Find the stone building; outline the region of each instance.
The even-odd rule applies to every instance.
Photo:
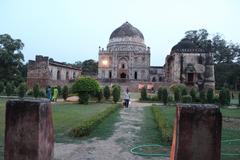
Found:
[[[49,85],[50,86],[55,86],[60,85],[58,86],[63,86],[67,84],[72,81],[73,81],[81,75],[81,70],[80,68],[76,68],[66,64],[54,61],[50,61],[48,57],[40,56],[42,55],[37,55],[35,61],[31,60],[30,59],[28,64],[27,81],[27,86],[31,88],[32,87],[37,83],[43,88]]]
[[[129,81],[149,81],[153,76],[157,76],[158,72],[164,72],[163,68],[152,68],[152,70],[161,70],[163,71],[151,72],[151,74],[157,73],[154,75],[150,76],[150,47],[146,47],[143,34],[136,28],[127,22],[112,32],[106,50],[99,48],[99,52],[98,75],[98,79],[102,81],[124,82]],[[162,78],[156,77],[156,81]]]
[[[201,89],[206,88],[215,88],[214,66],[212,56],[207,50],[199,47],[191,41],[188,39],[183,39],[177,44],[173,47],[170,54],[166,57],[165,68],[165,81],[170,82],[179,83],[183,83],[187,85],[194,86],[195,86]]]

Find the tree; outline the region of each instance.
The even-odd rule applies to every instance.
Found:
[[[101,88],[100,87],[99,92],[98,90],[96,97],[97,95],[98,102],[102,102],[101,101],[103,97],[103,89]]]
[[[179,92],[181,92],[179,88],[177,86],[174,90],[174,96],[175,102],[179,102],[181,98],[181,93]]]
[[[27,91],[27,87],[25,83],[21,83],[18,87],[17,89],[17,93],[20,98],[23,98],[25,95]]]
[[[193,103],[194,102],[196,102],[196,91],[193,87],[190,91],[190,94],[192,98]]]
[[[147,100],[147,91],[145,87],[144,86],[141,90],[141,100]]]
[[[85,75],[96,75],[98,71],[98,63],[95,61],[91,59],[87,60],[82,63],[82,74]]]
[[[14,92],[15,87],[13,83],[12,82],[8,82],[6,85],[5,91],[7,96],[9,96],[13,94]]]
[[[163,88],[160,87],[158,90],[157,94],[159,102],[160,101],[162,101],[162,96]]]
[[[66,101],[66,100],[68,96],[69,90],[67,85],[65,85],[62,90],[62,96],[65,101]]]
[[[120,91],[121,93],[120,88],[119,86],[114,86],[113,89],[112,94],[114,103],[117,103],[119,101],[120,97]]]
[[[106,85],[104,88],[104,92],[103,90],[104,94],[104,96],[107,101],[110,97],[110,90],[109,86]]]
[[[181,96],[183,96],[188,95],[187,88],[185,87],[183,88],[182,89]]]
[[[0,82],[0,95],[4,90],[4,83],[2,82]]]
[[[33,87],[33,95],[35,98],[39,97],[41,93],[40,92],[40,88],[39,84],[35,84]]]
[[[199,94],[200,101],[201,103],[205,103],[206,99],[205,91],[203,90],[201,91],[200,92],[200,96]]]
[[[209,88],[207,92],[207,102],[209,103],[213,103],[214,97],[214,93],[212,88]]]
[[[73,87],[72,85],[72,89],[73,93],[78,93],[79,99],[79,103],[82,104],[88,104],[89,99],[90,95],[93,96],[95,96],[98,91],[99,91],[100,87],[98,81],[90,77],[81,77],[81,78],[74,82]]]
[[[166,88],[164,88],[163,91],[162,100],[163,98],[163,103],[166,105],[168,101],[168,92]]]
[[[19,83],[24,80],[23,79],[21,75],[19,70],[22,66],[23,65],[24,57],[21,51],[23,49],[24,45],[20,39],[12,39],[12,37],[11,36],[7,34],[2,34],[4,35],[0,35],[0,77],[0,81],[7,82],[12,82]]]

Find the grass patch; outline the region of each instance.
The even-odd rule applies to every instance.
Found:
[[[81,137],[90,135],[90,132],[99,124],[108,116],[115,111],[116,111],[117,107],[118,106],[114,105],[110,107],[101,112],[94,115],[83,121],[81,121],[77,127],[71,129],[70,134],[71,136],[76,137]]]

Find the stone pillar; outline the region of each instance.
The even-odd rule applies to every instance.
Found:
[[[176,116],[173,134],[173,138],[171,151],[170,160],[220,160],[221,152],[220,148],[221,144],[221,138],[222,116],[220,110],[217,106],[213,105],[201,104],[178,104],[176,110]]]
[[[6,110],[5,141],[4,154],[5,160],[48,160],[53,159],[54,139],[54,134],[52,116],[51,105],[48,101],[44,100],[9,100],[6,105]]]

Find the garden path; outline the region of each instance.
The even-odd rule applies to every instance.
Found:
[[[152,160],[159,160],[159,157],[143,157],[134,155],[129,152],[129,148],[134,147],[134,142],[138,139],[137,132],[139,132],[141,123],[143,123],[142,118],[143,120],[143,107],[151,105],[150,103],[141,103],[133,101],[129,108],[125,108],[120,110],[120,121],[115,124],[115,128],[114,132],[110,138],[103,140],[102,139],[94,138],[90,140],[86,140],[78,144],[72,144],[56,143],[54,151],[54,160],[145,160],[143,159]],[[169,158],[164,158],[167,159]]]

